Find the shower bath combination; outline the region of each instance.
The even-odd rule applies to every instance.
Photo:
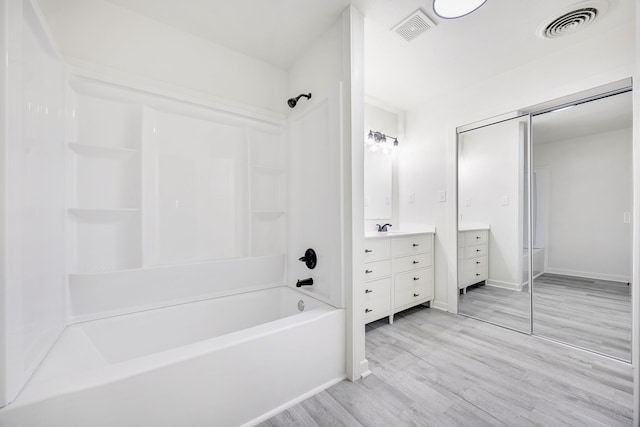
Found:
[[[290,98],[287,102],[290,108],[294,108],[297,104],[298,100],[302,97],[304,97],[311,100],[312,94],[310,93],[307,94],[301,94],[294,98]]]

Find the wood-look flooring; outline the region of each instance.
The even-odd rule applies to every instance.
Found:
[[[534,280],[533,305],[533,333],[628,361],[631,357],[632,311],[630,286],[626,283],[599,280],[545,273]],[[530,313],[531,300],[527,287],[520,292],[488,286],[476,286],[468,288],[466,295],[460,295],[458,312],[483,320],[527,332],[531,332]]]
[[[628,364],[523,334],[473,319],[419,306],[396,315],[393,326],[382,319],[367,326],[366,350],[372,374],[358,382],[343,381],[262,423],[261,427],[276,426],[524,426],[630,426],[632,422],[633,388],[632,369]]]

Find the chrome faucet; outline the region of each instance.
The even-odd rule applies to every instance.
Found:
[[[377,224],[376,224],[378,228],[377,232],[386,232],[388,231],[387,227],[392,227],[392,224],[388,224],[388,223],[383,225]]]

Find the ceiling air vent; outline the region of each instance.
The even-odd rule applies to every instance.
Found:
[[[399,35],[408,42],[412,41],[419,35],[436,26],[436,25],[420,8],[401,22],[391,30]]]
[[[544,21],[538,28],[537,33],[539,37],[552,39],[571,34],[583,29],[606,11],[608,7],[608,3],[604,1],[588,1],[572,5],[568,10],[564,10],[559,16],[557,15]]]

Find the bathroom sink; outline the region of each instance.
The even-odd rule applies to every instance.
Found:
[[[435,227],[429,227],[425,226],[419,230],[410,231],[394,230],[383,232],[370,231],[364,233],[366,238],[387,237],[409,235],[427,233],[435,233]]]
[[[411,232],[398,231],[394,231],[380,232],[373,231],[371,232],[367,232],[365,233],[365,237],[378,237],[391,236],[396,235],[411,234]]]

